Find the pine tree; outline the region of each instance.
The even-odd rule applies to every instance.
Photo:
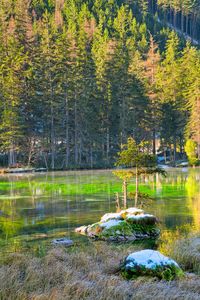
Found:
[[[177,139],[182,139],[184,135],[185,115],[182,109],[182,92],[181,79],[180,64],[178,59],[180,54],[178,49],[179,45],[179,41],[177,35],[172,31],[166,46],[165,58],[162,63],[158,71],[156,78],[156,82],[160,100],[162,104],[161,130],[161,136],[164,140],[163,143],[170,148],[173,144],[173,160],[176,160]]]
[[[147,174],[160,173],[165,175],[165,171],[162,169],[157,167],[156,159],[155,156],[148,153],[147,142],[140,142],[138,145],[133,138],[128,138],[127,143],[123,145],[122,150],[118,154],[118,158],[116,164],[118,166],[122,166],[130,169],[124,170],[114,171],[114,174],[118,176],[119,178],[123,179],[124,202],[127,203],[127,182],[130,178],[135,177],[136,182],[135,201],[135,208],[138,202],[139,186],[139,176],[143,174]]]
[[[200,133],[199,129],[200,121],[199,115],[200,109],[200,78],[199,73],[200,63],[200,59],[198,51],[193,47],[192,47],[188,43],[185,49],[184,49],[182,58],[181,59],[182,65],[182,69],[183,79],[182,77],[183,94],[185,98],[185,108],[188,113],[188,120],[186,128],[186,139],[191,139],[197,143],[198,155],[198,159],[200,156]]]
[[[159,127],[160,107],[160,103],[158,98],[158,94],[156,88],[156,76],[159,64],[161,59],[158,51],[158,47],[153,38],[151,34],[150,36],[150,44],[148,53],[147,53],[145,61],[143,63],[144,70],[143,71],[145,82],[146,92],[148,97],[150,101],[149,113],[150,115],[150,120],[149,124],[152,131],[152,139],[153,143],[152,144],[153,153],[155,156],[156,152],[156,133],[158,133]]]
[[[16,152],[19,151],[23,140],[23,120],[21,116],[21,98],[22,88],[21,77],[23,77],[23,67],[25,59],[24,54],[24,50],[22,46],[18,44],[14,36],[10,36],[7,40],[5,51],[4,53],[5,55],[2,59],[0,67],[1,88],[1,106],[2,110],[1,117],[0,129],[1,135],[1,149],[9,153],[9,165],[14,165],[16,162]]]

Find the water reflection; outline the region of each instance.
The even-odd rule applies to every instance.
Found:
[[[115,192],[121,192],[121,182],[109,171],[92,171],[62,172],[40,174],[0,176],[0,242],[2,251],[9,251],[18,250],[26,245],[30,241],[66,235],[71,236],[74,228],[83,224],[88,224],[97,221],[103,213],[110,211],[115,211]],[[190,228],[198,227],[200,222],[200,188],[199,184],[200,176],[200,169],[170,169],[166,178],[156,175],[141,178],[140,187],[141,192],[146,193],[155,198],[148,210],[151,213],[155,214],[161,220],[163,229],[172,232],[178,226],[182,226],[185,224],[191,224]],[[129,190],[134,190],[134,179],[129,186]],[[73,238],[79,238],[77,235]]]
[[[186,186],[187,196],[187,204],[192,213],[193,217],[193,222],[195,227],[198,228],[200,224],[200,183],[199,185],[200,179],[200,173],[193,169],[192,168],[189,172],[186,183],[185,188]]]

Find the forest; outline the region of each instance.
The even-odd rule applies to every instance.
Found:
[[[186,143],[195,158],[200,158],[200,50],[175,32],[158,21],[157,15],[198,40],[200,33],[199,27],[200,9],[200,1],[158,1],[134,0],[130,1],[114,0],[0,0],[0,166],[28,165],[44,167],[48,169],[92,168],[112,167],[117,153],[131,135],[138,143],[145,141],[149,152],[156,154],[156,143],[159,139],[159,151],[170,150],[173,161],[184,152]]]
[[[185,0],[177,1],[160,0],[153,2],[150,1],[151,5],[151,8],[154,13],[157,12],[160,18],[166,22],[168,22],[178,29],[183,33],[184,33],[189,36],[193,40],[197,40],[195,41],[199,43],[200,39],[200,1],[198,0],[191,1]]]

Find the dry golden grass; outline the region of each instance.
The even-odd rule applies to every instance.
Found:
[[[196,236],[198,237],[192,237],[185,239],[179,241],[175,243],[171,249],[170,253],[182,266],[185,270],[188,270],[200,275],[200,237]]]
[[[82,248],[78,246],[70,249],[58,248],[51,248],[46,255],[41,258],[20,254],[11,255],[0,268],[0,300],[66,300],[71,299],[78,300],[91,299],[100,300],[127,300],[136,299],[149,300],[186,299],[191,300],[200,299],[200,277],[196,275],[188,275],[184,278],[178,281],[169,282],[161,281],[153,278],[141,278],[131,281],[124,280],[118,272],[119,262],[129,253],[137,250],[137,246],[115,246],[100,242],[95,242],[89,246]]]
[[[185,229],[185,234],[178,229],[172,232],[170,231],[166,231],[162,232],[159,245],[159,249],[164,255],[170,256],[178,262],[185,271],[195,272],[196,274],[200,275],[200,242],[199,231],[197,227],[192,233],[188,231],[188,225],[185,225],[181,230]]]

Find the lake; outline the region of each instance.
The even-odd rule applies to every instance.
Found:
[[[58,172],[23,174],[0,175],[0,236],[1,254],[18,251],[24,249],[27,251],[36,248],[43,243],[49,243],[53,238],[66,236],[80,241],[86,239],[74,233],[74,229],[81,225],[86,225],[98,221],[103,214],[107,212],[115,212],[116,208],[115,197],[117,192],[121,193],[121,181],[113,175],[111,170],[97,170],[93,171],[80,171]],[[162,230],[172,232],[178,228],[187,228],[188,231],[194,231],[199,228],[200,218],[200,169],[185,169],[167,169],[168,174],[166,178],[156,175],[140,179],[140,192],[149,194],[153,199],[145,208],[146,211],[155,214],[161,222]],[[134,179],[129,185],[129,191],[134,191]],[[134,206],[134,201],[129,201],[129,207]]]

